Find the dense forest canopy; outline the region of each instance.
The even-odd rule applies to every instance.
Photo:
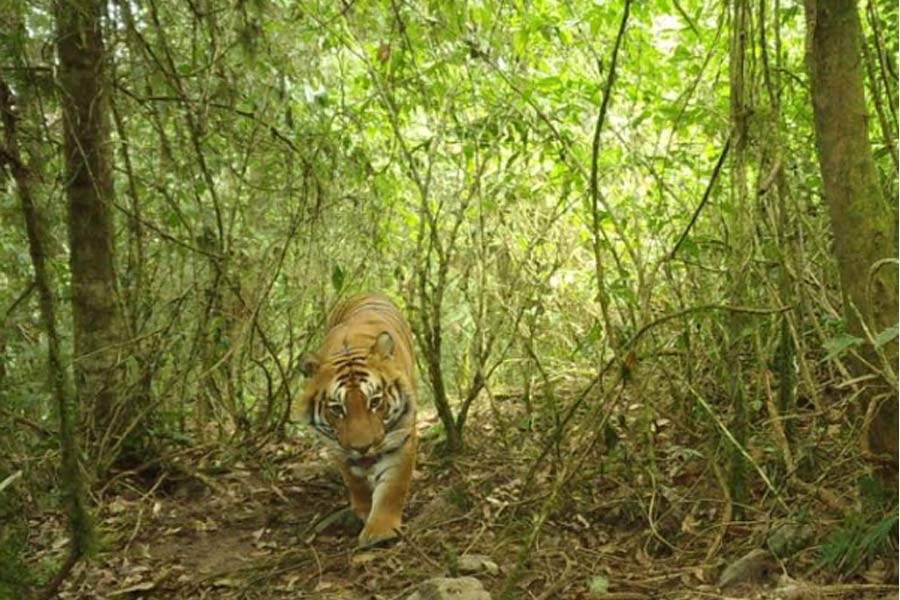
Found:
[[[322,341],[328,311],[350,293],[379,289],[398,302],[413,328],[419,377],[420,462],[407,515],[421,515],[438,500],[463,511],[448,533],[411,526],[391,552],[418,556],[406,579],[385,584],[335,549],[353,544],[325,537],[324,567],[310,544],[290,556],[276,552],[284,537],[222,597],[280,597],[277,590],[332,598],[308,581],[278,588],[290,567],[359,574],[330,584],[351,597],[396,597],[419,577],[438,575],[469,548],[510,560],[484,584],[499,597],[602,597],[604,591],[647,592],[626,558],[639,553],[644,572],[675,563],[699,567],[672,587],[691,591],[715,584],[723,565],[763,547],[788,574],[821,586],[844,583],[846,595],[895,591],[897,520],[897,386],[898,8],[883,0],[433,1],[0,0],[0,312],[0,599],[33,591],[106,594],[144,580],[163,597],[212,589],[215,577],[128,579],[113,558],[120,547],[170,547],[155,532],[174,527],[155,509],[138,517],[120,509],[172,502],[186,508],[233,496],[226,473],[243,473],[238,496],[258,484],[275,490],[298,536],[344,494],[326,471],[306,480],[288,466],[324,463],[297,401],[303,387],[303,356]]]

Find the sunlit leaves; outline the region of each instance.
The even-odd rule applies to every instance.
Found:
[[[824,345],[827,352],[825,359],[839,358],[852,348],[859,347],[864,343],[864,339],[844,333],[826,341]]]
[[[898,337],[898,327],[899,326],[895,325],[884,330],[877,335],[874,340],[874,345],[877,347],[881,347],[890,342],[894,340]]]

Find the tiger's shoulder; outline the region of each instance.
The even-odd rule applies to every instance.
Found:
[[[386,330],[410,357],[413,358],[413,345],[412,332],[408,321],[397,304],[387,296],[381,293],[365,293],[349,297],[338,303],[329,316],[326,326],[327,336],[338,329],[355,334],[367,334],[375,336]]]
[[[377,292],[366,292],[347,297],[339,301],[332,310],[327,321],[326,328],[330,329],[337,325],[350,319],[361,311],[367,311],[380,312],[386,314],[394,314],[400,317],[404,325],[406,325],[405,319],[402,318],[402,313],[396,303],[383,293]]]

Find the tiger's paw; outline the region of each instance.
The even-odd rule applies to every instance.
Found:
[[[388,545],[396,541],[399,537],[399,522],[394,526],[389,526],[373,527],[368,522],[360,534],[358,540],[357,548],[362,549]]]

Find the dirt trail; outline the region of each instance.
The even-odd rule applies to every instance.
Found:
[[[266,449],[264,462],[235,461],[217,475],[160,484],[152,494],[123,482],[105,502],[99,521],[101,548],[93,562],[79,567],[60,596],[69,599],[119,598],[220,599],[402,600],[421,582],[431,577],[459,574],[460,557],[467,554],[485,555],[498,567],[474,573],[495,598],[601,598],[620,600],[646,598],[781,598],[775,572],[766,580],[721,594],[714,585],[728,557],[732,559],[753,548],[767,524],[753,521],[730,526],[725,537],[719,535],[721,501],[701,473],[705,470],[697,457],[673,447],[661,480],[653,482],[618,452],[599,445],[586,455],[557,498],[550,503],[558,473],[550,464],[537,470],[531,490],[521,488],[539,448],[528,444],[513,448],[497,444],[498,434],[483,422],[470,431],[468,452],[451,463],[438,459],[433,437],[424,438],[402,539],[391,547],[357,551],[354,547],[357,522],[334,515],[346,505],[343,487],[336,472],[321,458],[318,446],[307,435]],[[830,598],[881,598],[886,587],[850,587]],[[546,517],[539,536],[534,536],[535,523]],[[209,454],[193,463],[200,468],[210,460]],[[47,551],[63,554],[63,544]]]

